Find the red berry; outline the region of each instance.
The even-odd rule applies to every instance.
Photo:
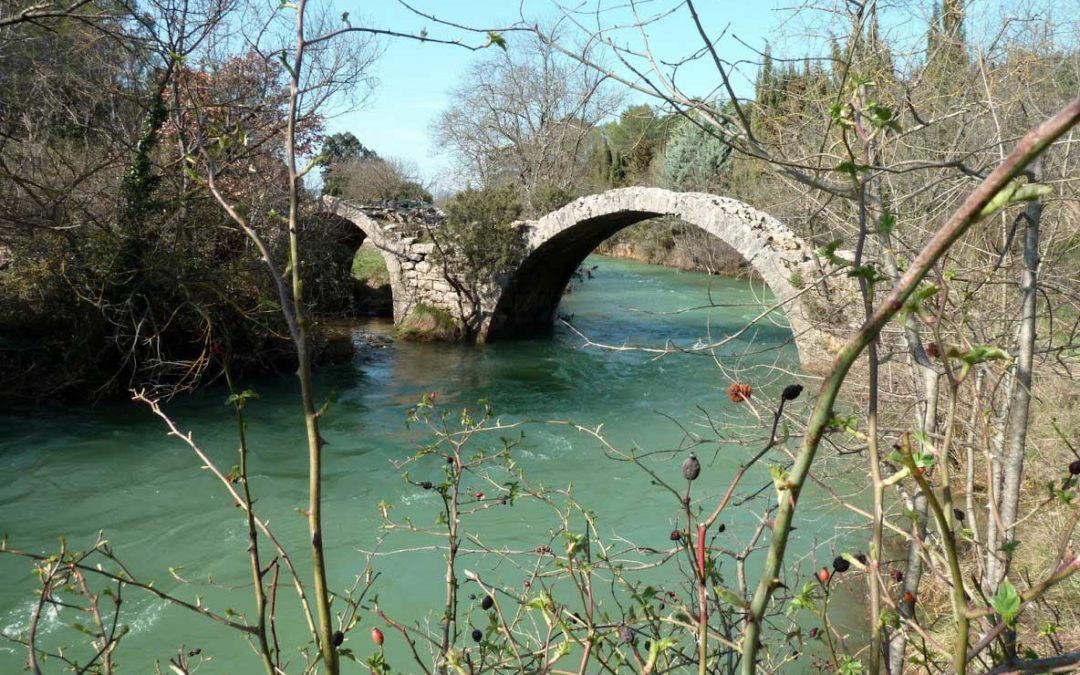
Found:
[[[830,577],[830,573],[827,567],[822,567],[817,573],[817,577],[819,581],[823,584],[828,584]]]
[[[384,635],[382,631],[378,627],[374,627],[371,632],[371,638],[374,643],[378,646],[382,646],[384,642]]]

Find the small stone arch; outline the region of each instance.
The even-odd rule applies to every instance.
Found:
[[[717,237],[742,255],[766,283],[784,310],[804,364],[824,353],[823,335],[814,328],[814,314],[801,286],[823,277],[822,263],[808,244],[771,216],[734,199],[703,193],[682,193],[656,188],[633,187],[616,189],[578,199],[544,217],[524,224],[529,242],[528,252],[522,264],[503,282],[480,338],[487,341],[534,334],[551,328],[563,290],[580,264],[600,243],[626,227],[643,220],[666,215],[674,216]]]
[[[344,201],[323,196],[320,214],[324,217],[337,218],[352,234],[356,249],[369,240],[381,254],[386,264],[389,276],[395,323],[401,322],[407,309],[402,300],[410,295],[403,278],[402,262],[407,259],[405,247],[399,237],[385,230],[379,222],[369,216],[360,208]]]

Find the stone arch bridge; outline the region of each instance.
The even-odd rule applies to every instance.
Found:
[[[786,316],[804,365],[821,364],[833,335],[843,326],[845,278],[815,253],[815,249],[771,216],[734,199],[703,193],[680,193],[657,188],[630,187],[582,197],[541,218],[517,224],[526,240],[526,253],[518,267],[477,294],[462,290],[457,271],[446,268],[437,252],[438,228],[446,217],[434,207],[407,209],[360,206],[329,197],[324,198],[325,209],[354,224],[383,255],[389,271],[395,324],[404,323],[421,304],[444,310],[460,323],[471,322],[471,334],[481,341],[532,335],[551,328],[563,291],[587,255],[619,230],[646,219],[670,214],[711,234],[735,249],[756,271],[775,296],[778,309]]]

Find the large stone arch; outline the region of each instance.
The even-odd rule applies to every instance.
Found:
[[[774,218],[737,200],[703,193],[680,193],[657,188],[631,187],[579,198],[553,213],[524,225],[529,242],[529,251],[521,265],[501,285],[480,338],[488,341],[533,334],[551,327],[560,298],[575,269],[603,241],[629,225],[658,216],[673,215],[710,233],[737,250],[762,277],[783,308],[804,364],[822,355],[825,337],[815,327],[817,320],[802,287],[823,277],[822,263],[811,247]]]

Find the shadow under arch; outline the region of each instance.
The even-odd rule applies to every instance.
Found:
[[[324,196],[321,200],[321,207],[315,214],[325,225],[333,230],[335,240],[352,248],[354,254],[364,243],[370,243],[380,253],[388,272],[394,322],[399,322],[403,317],[403,299],[409,295],[405,286],[401,264],[403,260],[402,247],[399,239],[386,231],[379,222],[367,215],[363,210],[344,201]]]
[[[820,277],[819,261],[809,245],[774,218],[737,200],[704,193],[682,193],[656,188],[631,187],[618,189],[580,198],[546,216],[525,225],[529,253],[503,284],[480,339],[488,341],[542,334],[552,328],[556,311],[566,285],[584,260],[600,243],[626,227],[646,219],[667,215],[674,216],[716,237],[736,250],[757,272],[782,306],[804,363],[817,347],[809,309],[801,292],[799,280]]]

